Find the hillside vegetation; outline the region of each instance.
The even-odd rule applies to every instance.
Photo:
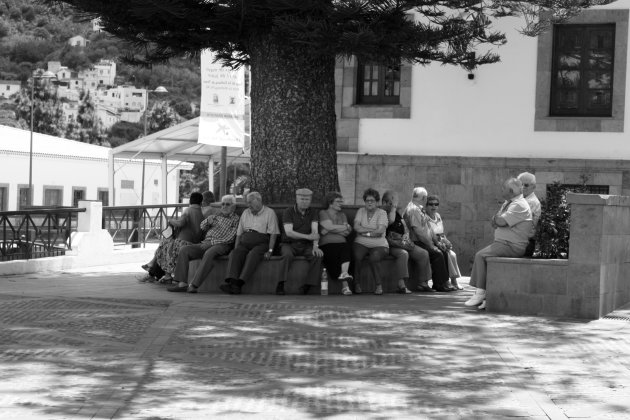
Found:
[[[92,23],[82,21],[72,8],[61,5],[49,7],[32,0],[0,0],[0,80],[15,80],[26,81],[35,69],[40,68],[46,69],[47,61],[57,61],[75,71],[87,68],[102,59],[112,59],[117,61],[117,84],[132,84],[138,87],[147,87],[152,89],[160,85],[165,86],[170,92],[164,99],[171,103],[180,115],[186,119],[194,117],[190,104],[198,104],[200,95],[200,74],[198,60],[178,59],[173,60],[167,65],[155,65],[150,69],[125,65],[119,59],[130,47],[123,42],[106,33],[92,32]],[[81,35],[91,42],[85,47],[76,47],[68,45],[68,40],[75,35]]]

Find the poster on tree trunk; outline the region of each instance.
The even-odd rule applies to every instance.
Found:
[[[222,66],[220,62],[214,62],[215,55],[209,50],[204,50],[201,55],[201,86],[202,84],[198,142],[211,145],[235,147],[244,147],[245,127],[245,84],[244,69],[233,70]]]

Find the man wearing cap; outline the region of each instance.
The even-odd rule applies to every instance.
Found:
[[[227,271],[226,284],[219,286],[223,292],[231,294],[240,294],[242,286],[252,278],[255,270],[262,259],[270,259],[278,236],[280,232],[275,211],[263,205],[261,193],[255,192],[249,192],[246,200],[248,207],[242,214],[238,225],[234,251],[230,252]]]
[[[290,266],[295,256],[304,256],[309,263],[307,279],[300,289],[303,294],[307,294],[311,286],[318,285],[321,263],[323,252],[318,246],[319,235],[318,230],[318,220],[317,213],[311,206],[313,192],[307,188],[301,188],[296,191],[296,204],[283,212],[282,219],[283,229],[281,247],[281,253],[283,260],[283,276],[276,287],[276,294],[284,295],[284,286]]]

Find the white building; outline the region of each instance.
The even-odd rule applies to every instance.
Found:
[[[83,80],[85,89],[92,90],[96,90],[100,85],[111,86],[115,85],[116,69],[116,62],[109,60],[101,60],[99,63],[95,64],[91,68],[79,71],[77,78]]]
[[[100,120],[104,129],[109,129],[113,125],[121,120],[121,114],[114,108],[99,104],[95,104],[95,113],[96,117]]]
[[[566,184],[586,184],[591,192],[630,195],[630,166],[629,127],[630,91],[627,87],[630,0],[624,0],[589,9],[562,25],[557,25],[537,37],[526,37],[516,30],[524,25],[520,19],[512,17],[500,19],[495,23],[497,29],[506,33],[508,43],[494,50],[501,56],[501,62],[474,69],[472,80],[463,68],[433,64],[425,67],[401,63],[400,68],[391,69],[339,58],[335,74],[339,178],[342,192],[349,202],[361,203],[364,188],[395,189],[406,202],[414,186],[424,186],[441,197],[440,212],[464,270],[468,267],[474,252],[492,240],[492,230],[486,221],[496,211],[500,184],[506,178],[527,170],[537,175],[537,195],[545,197],[548,185],[556,181]]]
[[[21,85],[20,81],[10,80],[0,80],[0,98],[8,98],[19,92]]]
[[[33,138],[33,178],[34,189],[33,204],[37,206],[44,205],[54,205],[73,206],[79,200],[100,200],[109,205],[141,205],[143,161],[139,159],[121,159],[109,160],[110,148],[34,133]],[[27,204],[28,192],[30,131],[0,125],[0,199],[0,210],[16,210]],[[191,170],[192,164],[169,161],[166,166],[170,172],[166,178],[166,200],[162,193],[162,162],[154,160],[145,160],[145,184],[144,201],[146,205],[168,202],[174,203],[178,201],[179,169]],[[112,163],[114,167],[113,180],[109,175],[109,167]]]
[[[77,35],[73,37],[72,37],[68,40],[68,44],[72,46],[83,47],[85,47],[89,41],[86,40],[83,36]]]
[[[120,110],[128,110],[144,112],[146,101],[146,90],[136,88],[133,86],[123,85],[105,89],[99,89],[96,93],[96,99],[99,104]]]

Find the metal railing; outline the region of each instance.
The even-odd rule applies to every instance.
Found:
[[[132,245],[132,247],[143,247],[148,243],[156,243],[160,241],[161,235],[161,231],[167,227],[168,220],[172,218],[179,218],[187,204],[173,204],[169,205],[122,206],[108,207],[103,207],[103,218],[102,227],[108,231],[112,237],[115,245]]]
[[[30,208],[25,210],[0,212],[0,233],[1,237],[0,248],[0,261],[4,261],[43,258],[45,257],[65,255],[66,251],[72,249],[71,232],[76,229],[78,213],[85,212],[86,208],[54,207],[47,207],[43,208]]]

